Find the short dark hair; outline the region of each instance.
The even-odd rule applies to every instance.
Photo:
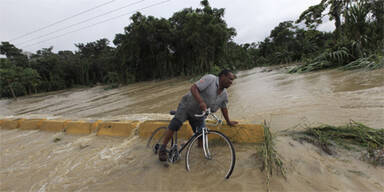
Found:
[[[217,75],[220,77],[223,75],[227,76],[229,73],[232,73],[232,71],[228,69],[224,69]]]

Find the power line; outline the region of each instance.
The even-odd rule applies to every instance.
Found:
[[[67,35],[71,33],[72,33],[83,30],[84,29],[92,27],[106,22],[111,20],[116,19],[123,16],[129,15],[138,11],[146,9],[159,5],[163,4],[172,0],[166,0],[164,1],[163,1],[156,3],[150,5],[136,10],[131,12],[119,15],[105,20],[97,23],[92,24],[76,30],[68,32],[64,34],[56,36],[52,38],[37,42],[37,43],[32,44],[24,46],[24,48],[32,46],[43,43],[44,42],[59,38],[60,37]]]
[[[105,3],[101,4],[89,9],[82,11],[81,12],[71,16],[65,18],[48,25],[40,28],[36,30],[29,32],[23,35],[21,35],[10,40],[10,41],[14,41],[26,36],[30,35],[42,30],[50,27],[65,21],[70,19],[76,17],[85,13],[93,10],[106,5],[111,3],[116,0],[112,0]]]
[[[129,7],[133,5],[138,4],[146,0],[140,0],[126,5],[122,7],[115,9],[112,10],[96,16],[90,18],[74,24],[64,27],[54,31],[40,36],[32,39],[30,39],[26,41],[19,43],[19,45],[22,45],[31,41],[32,41],[46,37],[48,35],[53,34],[72,27],[80,24],[85,23],[91,20],[104,16],[119,10]]]

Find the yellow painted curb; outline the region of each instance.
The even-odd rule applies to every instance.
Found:
[[[84,121],[70,121],[66,123],[64,131],[65,132],[69,134],[79,134],[81,135],[86,134],[90,134],[92,130],[91,131],[91,126],[92,124],[88,122]]]
[[[155,130],[160,127],[168,127],[169,121],[146,121],[142,123],[141,123],[139,127],[138,133],[140,138],[149,138],[154,130]],[[178,137],[186,139],[193,135],[193,132],[191,128],[188,123],[184,123],[183,125],[178,132]]]
[[[19,127],[19,122],[23,120],[21,119],[3,119],[1,126],[4,129],[15,129]]]
[[[26,130],[33,130],[40,129],[41,124],[43,123],[44,119],[25,119],[21,121],[20,122],[19,129]]]
[[[66,120],[45,120],[41,125],[40,130],[47,131],[52,131],[59,132],[64,131],[65,127],[65,125],[69,122]]]
[[[207,125],[210,130],[217,130],[225,134],[232,142],[239,143],[256,143],[263,142],[264,140],[264,129],[262,125],[254,124],[239,124],[234,127],[231,127],[227,125],[223,125],[219,127]]]
[[[101,120],[96,120],[98,121],[94,121],[91,125],[91,133],[97,133],[99,129],[100,123],[104,122]]]
[[[228,125],[214,126],[207,123],[207,127],[211,130],[217,130],[221,132],[227,136],[232,142],[239,143],[258,143],[264,141],[264,130],[262,125],[248,124],[239,124],[234,127],[229,127]],[[138,131],[139,137],[144,138],[149,138],[154,130],[160,127],[167,127],[170,121],[146,121],[141,123]],[[178,138],[187,139],[193,135],[193,132],[189,124],[190,123],[185,122],[178,132]]]
[[[65,125],[64,133],[65,132],[68,134],[77,134],[79,135],[90,134],[96,131],[100,122],[103,122],[99,120],[97,121],[68,121]]]
[[[94,132],[98,135],[115,136],[129,136],[136,134],[141,138],[148,139],[154,130],[160,127],[168,127],[169,121],[146,121],[139,124],[139,121],[80,121],[58,120],[28,119],[1,119],[0,124],[1,128],[8,129],[14,129],[19,128],[24,130],[39,129],[45,131],[52,131],[59,132],[63,131],[69,134],[89,134]],[[264,141],[264,129],[262,125],[250,124],[240,124],[234,127],[231,127],[224,125],[218,127],[207,124],[208,128],[211,130],[217,130],[225,134],[232,142],[239,143],[258,143]],[[178,132],[178,137],[186,139],[193,135],[192,129],[186,121]],[[137,132],[134,132],[138,126]]]
[[[97,135],[116,136],[131,136],[134,129],[136,129],[137,126],[139,122],[137,121],[107,121],[103,122],[100,122],[98,126],[98,128]]]

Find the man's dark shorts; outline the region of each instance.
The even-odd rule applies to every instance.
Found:
[[[192,128],[194,133],[196,133],[196,130],[201,131],[201,128],[205,126],[205,123],[204,118],[200,118],[188,117],[189,124],[190,124]],[[180,129],[183,123],[183,122],[178,119],[174,117],[171,121],[168,127],[170,130],[177,131]]]

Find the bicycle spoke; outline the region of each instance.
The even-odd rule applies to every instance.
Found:
[[[232,144],[230,142],[227,138],[220,133],[215,131],[208,132],[208,142],[209,150],[211,154],[211,158],[207,159],[204,155],[203,149],[197,147],[197,137],[188,148],[186,155],[186,165],[187,169],[192,173],[200,175],[214,175],[223,177],[228,178],[233,170],[235,162],[235,156]]]

